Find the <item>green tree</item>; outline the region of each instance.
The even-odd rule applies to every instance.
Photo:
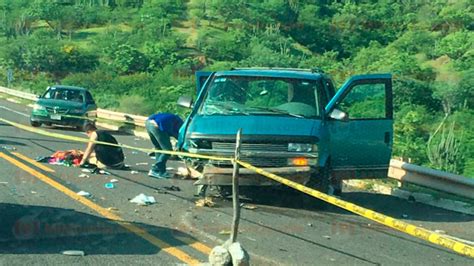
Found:
[[[468,50],[473,49],[474,45],[474,33],[471,31],[463,30],[461,31],[457,31],[450,34],[445,37],[436,43],[435,53],[440,56],[443,55],[447,55],[452,58],[457,59],[463,56]]]
[[[128,74],[136,72],[145,71],[149,64],[148,60],[143,53],[136,48],[130,45],[126,44],[122,44],[117,46],[111,54],[113,67],[121,74]]]

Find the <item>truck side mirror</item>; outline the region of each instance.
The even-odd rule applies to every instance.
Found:
[[[177,102],[178,105],[187,108],[193,108],[193,101],[192,97],[188,96],[180,96]]]
[[[347,113],[342,111],[338,109],[334,109],[329,115],[329,117],[336,120],[345,121],[349,121],[349,117]]]

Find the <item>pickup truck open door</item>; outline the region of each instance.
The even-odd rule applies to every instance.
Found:
[[[329,145],[331,156],[330,163],[335,177],[347,179],[358,178],[378,178],[387,176],[393,141],[393,117],[392,94],[392,78],[390,74],[355,75],[344,83],[327,105],[325,109],[328,121],[330,141]]]

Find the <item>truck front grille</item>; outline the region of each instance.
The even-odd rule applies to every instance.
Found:
[[[257,167],[283,167],[287,166],[288,158],[284,157],[265,157],[241,156],[241,160],[249,163]],[[279,152],[286,153],[288,148],[288,144],[284,143],[273,144],[269,143],[241,143],[241,151],[251,152],[254,151]],[[221,151],[231,152],[235,150],[235,143],[229,142],[212,142],[212,149],[216,151],[217,155]],[[233,164],[229,161],[211,161],[211,163],[217,165],[227,167]]]
[[[261,143],[242,143],[241,146],[241,151],[259,151],[280,152],[287,152],[288,150],[288,144],[284,144],[280,143],[281,144]],[[212,142],[212,149],[217,150],[235,150],[235,148],[236,144],[231,142]]]

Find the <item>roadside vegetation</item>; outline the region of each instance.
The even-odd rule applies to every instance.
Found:
[[[342,1],[314,0],[188,0],[0,0],[0,85],[41,93],[49,85],[56,83],[86,87],[92,91],[100,107],[144,115],[157,111],[166,111],[184,114],[185,110],[177,107],[175,103],[180,94],[195,95],[193,72],[197,70],[219,70],[234,67],[266,66],[312,68],[319,67],[331,74],[339,85],[350,75],[362,73],[389,72],[394,74],[395,134],[394,155],[408,159],[415,163],[474,177],[474,32],[474,8],[469,0],[450,1],[446,0],[364,0]],[[8,82],[7,73],[10,68],[14,79]]]

